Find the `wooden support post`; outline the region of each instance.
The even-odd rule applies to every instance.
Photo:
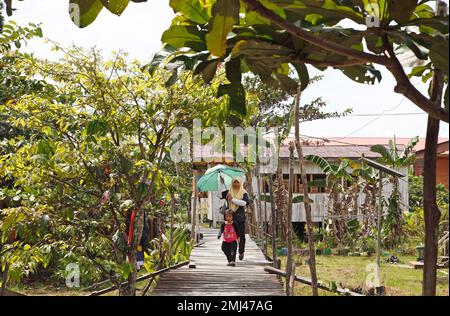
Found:
[[[197,187],[196,179],[196,175],[194,172],[193,185],[193,194],[192,192],[193,199],[191,217],[191,239],[194,240],[194,243],[197,243],[197,234],[196,230],[197,220],[197,190],[196,185]]]
[[[289,148],[290,155],[289,158],[289,193],[288,208],[286,228],[287,228],[287,252],[286,275],[287,273],[286,280],[286,293],[289,297],[292,291],[290,287],[291,285],[289,281],[291,276],[293,264],[292,230],[292,213],[294,181],[294,145],[291,141]]]
[[[383,185],[382,181],[383,177],[383,173],[380,169],[379,174],[379,202],[377,216],[377,271],[376,275],[377,277],[376,284],[376,288],[380,286],[381,284],[381,237],[382,223],[383,201]]]
[[[274,197],[273,190],[273,183],[272,176],[273,175],[269,174],[269,189],[270,193],[271,213],[271,217],[272,245],[272,252],[273,264],[274,268],[280,268],[280,266],[278,266],[277,251],[277,233],[276,235],[277,229],[276,230],[277,225],[276,214]]]
[[[296,264],[294,263],[292,263],[291,274],[290,272],[289,280],[286,280],[287,283],[289,283],[289,291],[288,296],[294,296],[295,294],[295,276]]]
[[[266,183],[267,177],[266,174],[263,178],[263,190],[265,199],[264,200],[264,220],[263,224],[264,236],[264,251],[267,258],[268,255],[268,221],[267,216],[268,218],[267,207],[267,203],[266,199],[267,195],[266,188]]]
[[[257,225],[258,235],[258,239],[260,242],[263,238],[262,230],[261,226],[262,220],[262,210],[261,191],[261,185],[260,168],[259,163],[256,168],[257,188],[257,193],[258,197],[257,202],[258,216]]]
[[[281,259],[278,259],[277,262],[277,269],[281,269]],[[281,275],[277,275],[277,276],[281,281]]]
[[[247,225],[250,236],[255,237],[256,237],[256,233],[255,229],[256,223],[256,209],[254,201],[255,195],[254,196],[253,185],[253,177],[252,172],[253,171],[249,170],[246,173],[246,179],[245,183],[246,189],[249,195],[249,198],[252,202],[247,205],[250,210],[249,214],[251,214],[250,218],[247,219]]]

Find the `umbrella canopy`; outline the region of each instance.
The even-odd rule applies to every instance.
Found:
[[[229,188],[231,184],[232,179],[237,177],[241,178],[245,176],[245,172],[242,169],[231,167],[224,165],[218,165],[208,169],[205,173],[199,180],[197,184],[197,188],[199,192],[219,191],[219,186],[220,176],[224,177],[225,186]]]

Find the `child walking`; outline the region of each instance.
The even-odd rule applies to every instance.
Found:
[[[238,226],[233,222],[233,210],[227,210],[225,214],[225,220],[227,221],[222,224],[220,232],[218,236],[218,240],[223,235],[222,250],[226,255],[228,262],[227,266],[235,266],[237,247],[239,240],[238,236],[239,236]]]

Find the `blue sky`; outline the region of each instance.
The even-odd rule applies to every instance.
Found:
[[[106,57],[112,51],[122,50],[128,52],[131,58],[137,58],[143,62],[149,60],[161,45],[160,39],[163,32],[170,24],[173,14],[168,4],[168,0],[154,0],[139,4],[131,3],[122,16],[118,17],[104,9],[93,24],[82,30],[73,25],[67,13],[68,0],[27,0],[23,2],[15,1],[15,6],[18,10],[13,16],[14,20],[22,25],[29,22],[42,23],[44,36],[65,45],[75,44],[86,48],[95,46],[101,49]],[[356,116],[305,123],[301,127],[302,134],[322,137],[326,136],[343,137],[349,136],[354,137],[391,137],[395,135],[399,137],[425,136],[427,116],[423,114],[413,115],[391,115],[405,113],[423,113],[420,109],[402,96],[393,92],[394,80],[390,73],[379,68],[383,75],[382,82],[372,86],[355,83],[336,70],[330,69],[323,73],[324,79],[308,88],[303,95],[303,104],[320,96],[328,102],[328,111],[340,111],[351,106],[354,110],[354,114],[385,114],[381,116]],[[55,58],[55,53],[50,51],[50,45],[40,39],[30,41],[26,50],[35,52],[38,57]],[[441,123],[440,137],[448,137],[449,131],[448,124]],[[413,82],[426,95],[427,88],[417,77]],[[312,69],[313,75],[321,72]]]

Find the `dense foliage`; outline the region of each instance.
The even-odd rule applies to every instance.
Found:
[[[38,248],[35,241],[15,244],[17,232],[25,237],[19,226],[37,229],[33,223],[39,219],[43,237],[54,219],[46,214],[65,214],[58,220],[79,220],[85,239],[94,234],[98,238],[121,230],[119,217],[124,215],[119,205],[124,199],[131,200],[137,211],[137,223],[130,248],[124,251],[133,262],[146,213],[156,215],[156,197],[171,191],[170,183],[172,179],[161,172],[167,154],[167,137],[172,127],[208,113],[207,122],[236,123],[252,119],[252,110],[265,106],[260,102],[252,109],[244,84],[248,74],[256,74],[264,85],[283,92],[274,98],[283,101],[283,94],[293,94],[299,85],[304,90],[310,82],[307,64],[321,70],[333,67],[355,82],[373,84],[382,78],[377,66],[385,67],[395,78],[394,91],[402,94],[436,120],[448,121],[448,19],[441,5],[434,11],[429,0],[396,1],[392,0],[319,1],[213,0],[170,0],[170,5],[176,13],[171,25],[162,35],[163,48],[144,69],[138,64],[129,65],[121,58],[105,63],[95,54],[86,54],[74,49],[67,51],[66,63],[53,63],[33,60],[26,56],[2,61],[16,66],[20,84],[28,85],[24,92],[3,100],[0,114],[5,118],[0,130],[6,137],[2,142],[0,168],[5,174],[5,195],[8,206],[3,223],[3,242],[7,245],[6,254],[21,249],[24,258]],[[121,14],[131,2],[147,2],[142,0],[69,0],[69,13],[74,23],[81,27],[91,24],[104,8],[117,15]],[[435,243],[428,242],[424,278],[424,293],[431,294],[435,281]],[[390,227],[394,237],[401,234],[398,194],[395,190],[389,201]],[[22,35],[5,26],[10,33],[7,39],[1,39],[1,50],[9,52],[13,45],[20,48]],[[208,106],[193,110],[187,105],[203,93],[207,93]],[[106,230],[83,226],[77,208],[83,209],[80,213],[100,223]],[[420,77],[424,83],[429,83],[428,97],[411,84],[412,77]],[[137,272],[125,264],[119,269],[132,285]],[[428,240],[436,224],[432,217],[431,203],[427,203]],[[185,84],[192,81],[194,88],[199,82],[192,74],[211,84],[196,90]],[[198,93],[187,100],[182,100],[177,92],[180,87],[184,93]],[[427,185],[425,195],[434,200],[434,185]],[[13,0],[5,0],[7,15],[13,13]],[[15,272],[14,255],[3,266]],[[311,112],[315,116],[321,115],[319,98]],[[91,259],[96,250],[85,247],[83,256]],[[4,86],[11,83],[8,76],[15,77],[16,71],[4,75]],[[437,136],[437,130],[430,125],[429,136]],[[22,223],[33,217],[26,212],[39,215],[33,222]],[[35,270],[30,262],[21,271]],[[120,261],[105,257],[106,265]],[[286,117],[293,117],[285,112],[280,118],[286,125]],[[174,114],[174,104],[185,106]],[[395,238],[387,238],[392,246],[398,242]],[[403,162],[393,156],[394,166]],[[100,242],[94,246],[111,246]],[[403,62],[407,56],[411,62]]]
[[[179,217],[187,213],[186,199],[190,182],[189,165],[175,166],[169,158],[170,133],[175,126],[190,126],[192,118],[214,118],[220,111],[210,111],[211,107],[220,108],[222,101],[215,98],[212,86],[207,86],[188,73],[169,89],[165,84],[171,74],[161,70],[151,77],[138,62],[128,62],[123,53],[118,53],[110,60],[104,60],[97,50],[85,51],[75,47],[66,50],[55,44],[55,50],[62,50],[65,57],[58,61],[45,61],[9,49],[0,60],[8,65],[2,68],[1,77],[2,96],[0,114],[3,119],[0,141],[1,207],[0,224],[2,236],[1,261],[8,283],[16,283],[23,277],[33,277],[44,281],[48,276],[61,281],[67,264],[76,262],[80,266],[82,283],[86,285],[96,280],[112,276],[117,283],[126,279],[135,270],[125,258],[130,256],[130,249],[126,247],[125,216],[129,209],[122,207],[124,201],[131,201],[135,208],[142,210],[142,220],[152,223],[150,236],[159,238],[150,244],[147,268],[156,266],[165,235],[172,240],[170,262],[182,261],[190,253],[185,234],[178,230],[172,234],[166,230],[171,215],[180,222],[186,222]]]

